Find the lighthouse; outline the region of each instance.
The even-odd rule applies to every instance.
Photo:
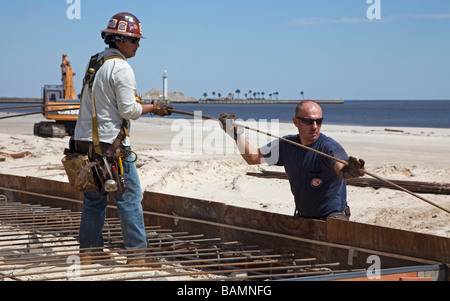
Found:
[[[167,92],[168,94],[167,85],[167,81],[168,77],[167,74],[167,70],[164,70],[164,73],[162,77],[163,77],[163,101],[167,101],[168,97]]]

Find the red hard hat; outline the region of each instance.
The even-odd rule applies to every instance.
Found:
[[[127,12],[123,12],[115,15],[110,19],[107,28],[101,32],[106,34],[108,33],[124,35],[132,37],[143,38],[142,33],[142,26],[138,18],[132,14]]]

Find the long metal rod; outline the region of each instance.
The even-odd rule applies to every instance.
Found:
[[[0,121],[2,119],[5,119],[19,117],[38,114],[50,113],[61,112],[71,110],[75,110],[79,109],[79,105],[75,105],[76,107],[68,109],[64,109],[54,110],[43,111],[28,113],[19,114],[4,116],[0,117]]]
[[[37,108],[41,108],[55,106],[68,105],[68,103],[57,103],[53,104],[48,104],[32,105],[20,106],[4,107],[0,107],[0,111],[5,110],[18,109]],[[73,105],[77,106],[81,105],[79,103],[75,103],[71,104],[69,102],[69,105]]]
[[[237,126],[269,136],[297,146],[313,152],[348,166],[348,162],[337,158],[304,145],[287,139],[282,137],[279,137],[270,133],[235,123],[235,126]],[[403,187],[383,178],[372,173],[364,169],[365,173],[377,179],[393,186],[413,196],[450,214],[450,210],[443,207],[423,197],[418,195]],[[214,120],[219,121],[219,119],[211,117],[188,112],[180,111],[178,110],[168,109],[173,113],[190,116],[203,118],[204,119]]]

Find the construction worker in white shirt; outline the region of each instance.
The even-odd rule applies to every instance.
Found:
[[[161,116],[171,115],[170,110],[172,106],[156,101],[150,104],[142,104],[136,95],[137,87],[133,70],[127,61],[136,55],[142,35],[142,29],[141,24],[137,17],[129,13],[118,13],[111,18],[106,29],[102,31],[101,35],[108,47],[102,52],[92,57],[85,76],[81,98],[81,105],[74,135],[76,152],[89,154],[91,161],[117,153],[125,154],[120,160],[120,167],[124,182],[121,193],[113,193],[120,217],[124,246],[127,250],[147,248],[148,243],[145,231],[143,213],[141,203],[143,197],[138,174],[134,163],[135,158],[130,151],[130,120],[135,120],[148,113]],[[83,192],[84,197],[80,229],[80,249],[90,254],[95,251],[102,251],[103,243],[102,230],[104,222],[108,196],[105,192],[105,186]],[[144,259],[130,257],[129,263],[142,262]]]

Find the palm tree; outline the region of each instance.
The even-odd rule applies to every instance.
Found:
[[[278,100],[278,98],[279,92],[274,92],[273,94],[275,95],[277,100]]]
[[[207,97],[207,95],[206,91],[203,95],[203,96],[206,100]]]
[[[304,91],[301,91],[300,93],[302,96],[304,101]]]
[[[262,99],[264,99],[264,96],[265,92],[261,92],[262,96]]]
[[[215,96],[216,92],[214,91],[213,90],[212,94],[215,99]]]
[[[238,89],[234,92],[238,95],[238,98],[236,99],[240,99],[239,94],[241,93],[240,89]]]
[[[270,99],[272,100],[272,94],[269,94]]]
[[[248,94],[251,96],[252,94],[252,90],[249,90]]]

